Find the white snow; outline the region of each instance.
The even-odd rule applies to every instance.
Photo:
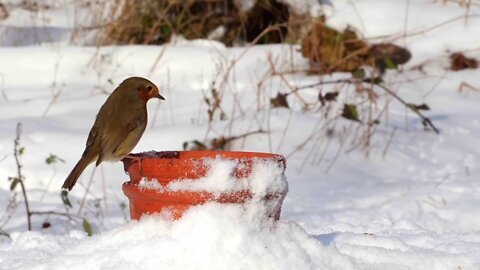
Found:
[[[427,103],[431,109],[425,113],[441,131],[439,135],[424,131],[420,120],[393,99],[372,140],[369,155],[351,143],[360,125],[341,119],[330,125],[318,105],[306,111],[299,98],[289,94],[290,110],[269,108],[269,100],[279,92],[288,93],[290,87],[317,83],[320,76],[288,71],[305,69],[308,64],[298,51],[298,46],[276,45],[228,48],[214,41],[181,41],[163,46],[81,46],[82,35],[75,37],[79,44],[69,42],[76,26],[89,20],[73,19],[75,14],[86,16],[83,8],[64,1],[34,16],[15,1],[8,2],[10,17],[0,23],[0,37],[0,153],[0,228],[12,238],[0,236],[0,269],[353,269],[480,269],[480,263],[480,165],[480,70],[448,71],[448,52],[464,50],[466,55],[480,59],[480,7],[475,0],[468,10],[453,1],[408,0],[388,1],[356,0],[320,1],[329,6],[327,23],[339,29],[351,25],[373,41],[392,41],[409,49],[413,54],[402,73],[387,72],[385,80],[403,99],[416,104]],[[59,196],[61,184],[83,151],[87,135],[99,108],[110,93],[125,77],[146,76],[159,85],[166,102],[149,102],[149,126],[134,152],[180,150],[185,141],[241,134],[259,129],[270,131],[234,141],[233,150],[272,152],[286,155],[289,192],[283,205],[281,220],[275,224],[257,221],[258,210],[233,205],[221,206],[213,203],[191,209],[181,220],[173,221],[164,216],[145,218],[138,222],[129,222],[127,198],[121,192],[121,184],[128,180],[121,163],[107,163],[87,169],[69,196],[74,209],[68,209],[71,219],[53,214],[32,215],[33,232],[28,232],[21,193],[11,194],[7,178],[17,175],[12,151],[17,121],[23,123],[21,145],[25,147],[21,163],[32,211],[67,212]],[[224,94],[221,105],[228,120],[208,122],[204,97],[209,97],[212,84]],[[212,188],[232,187],[228,177],[214,181],[208,177],[202,180]],[[307,89],[298,93],[306,102],[317,102],[318,89]],[[275,172],[265,169],[250,177],[275,179]],[[359,96],[343,88],[339,100],[353,100]],[[53,153],[66,161],[47,165],[44,159]],[[94,236],[88,237],[82,228],[83,217],[91,224]],[[286,71],[284,77],[272,75],[269,60],[278,72]],[[228,176],[228,167],[225,163],[217,175]],[[346,74],[335,74],[322,78],[330,81]],[[265,190],[267,186],[252,184],[253,190]],[[325,134],[328,127],[335,130],[331,139]],[[386,100],[379,98],[375,114]],[[334,86],[323,86],[322,91],[332,91]],[[50,19],[42,25],[44,16]]]
[[[207,176],[197,179],[180,179],[175,181],[169,182],[166,188],[167,190],[178,191],[188,190],[191,191],[201,191],[203,190],[215,193],[234,191],[238,191],[246,188],[247,181],[240,181],[233,176],[234,170],[238,162],[231,160],[224,160],[220,159],[218,160],[213,159],[205,161],[205,163],[208,167]]]
[[[353,263],[345,256],[340,254],[335,247],[326,247],[305,232],[301,227],[294,223],[283,221],[276,224],[268,224],[259,222],[255,215],[245,214],[241,206],[209,204],[189,210],[181,220],[172,222],[158,217],[145,218],[140,223],[132,222],[90,238],[80,231],[75,231],[59,236],[37,232],[14,233],[10,244],[0,245],[2,256],[1,269],[93,269],[233,269],[353,269]]]
[[[150,181],[142,180],[139,184],[140,187],[154,189],[159,189],[167,191],[207,191],[216,194],[247,190],[251,191],[253,196],[263,197],[268,193],[284,192],[288,189],[286,180],[282,168],[278,165],[277,161],[273,161],[260,159],[255,159],[252,165],[252,174],[245,178],[240,178],[234,177],[235,168],[240,168],[245,165],[236,160],[220,159],[212,159],[204,161],[208,168],[207,175],[198,179],[181,179],[170,182],[165,186],[153,183],[159,183],[154,179]]]

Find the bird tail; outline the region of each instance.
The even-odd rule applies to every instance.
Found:
[[[79,177],[88,165],[94,161],[89,157],[87,156],[82,156],[68,176],[65,181],[62,187],[62,189],[67,189],[70,191],[76,183]]]

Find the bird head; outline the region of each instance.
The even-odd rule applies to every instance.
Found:
[[[145,84],[140,84],[137,89],[138,90],[138,94],[141,100],[144,100],[145,102],[152,98],[157,98],[162,100],[166,100],[165,99],[162,95],[160,95],[158,87],[152,83],[143,83]]]
[[[124,89],[133,89],[133,95],[137,98],[146,102],[152,98],[157,98],[162,100],[166,99],[161,95],[160,95],[158,87],[153,83],[147,79],[140,77],[130,77],[122,82],[121,86],[125,85]]]

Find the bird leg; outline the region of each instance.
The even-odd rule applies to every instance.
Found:
[[[139,167],[140,175],[144,176],[143,175],[142,164],[143,157],[141,157],[134,155],[130,153],[122,159],[122,163],[123,161],[125,164],[125,160],[128,164],[129,167],[132,162],[132,161],[136,161],[138,163]]]

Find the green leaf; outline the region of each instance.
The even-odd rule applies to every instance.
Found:
[[[349,120],[360,122],[359,116],[357,108],[355,104],[344,104],[344,107],[341,116]]]
[[[91,226],[87,219],[83,219],[82,225],[84,230],[87,234],[88,236],[92,236],[93,235],[93,231]]]
[[[18,178],[8,178],[12,180],[11,184],[10,185],[10,190],[13,191],[16,187],[19,182],[20,184],[20,179]]]
[[[425,103],[417,105],[418,104],[408,103],[407,106],[411,109],[415,111],[424,110],[430,110],[429,106],[426,104]]]
[[[397,64],[389,57],[388,56],[384,57],[385,68],[386,67],[388,69],[397,69]]]
[[[168,36],[171,35],[172,31],[171,31],[170,27],[169,27],[166,25],[162,25],[160,28],[160,32],[164,35]]]
[[[366,75],[366,74],[364,69],[357,69],[352,72],[352,76],[353,78],[361,80],[365,79]]]
[[[65,162],[64,160],[53,154],[51,154],[46,158],[45,162],[50,165],[51,164],[58,162],[63,162],[61,163]]]
[[[20,156],[24,154],[25,150],[25,147],[21,147],[20,149],[19,147],[18,153]]]
[[[68,195],[68,191],[64,190],[62,190],[61,194],[61,198],[64,205],[68,207],[73,208],[73,207],[70,201],[69,200]]]
[[[276,97],[270,99],[271,104],[274,108],[283,107],[285,108],[289,108],[289,105],[287,99],[288,94],[284,94],[278,93]]]

